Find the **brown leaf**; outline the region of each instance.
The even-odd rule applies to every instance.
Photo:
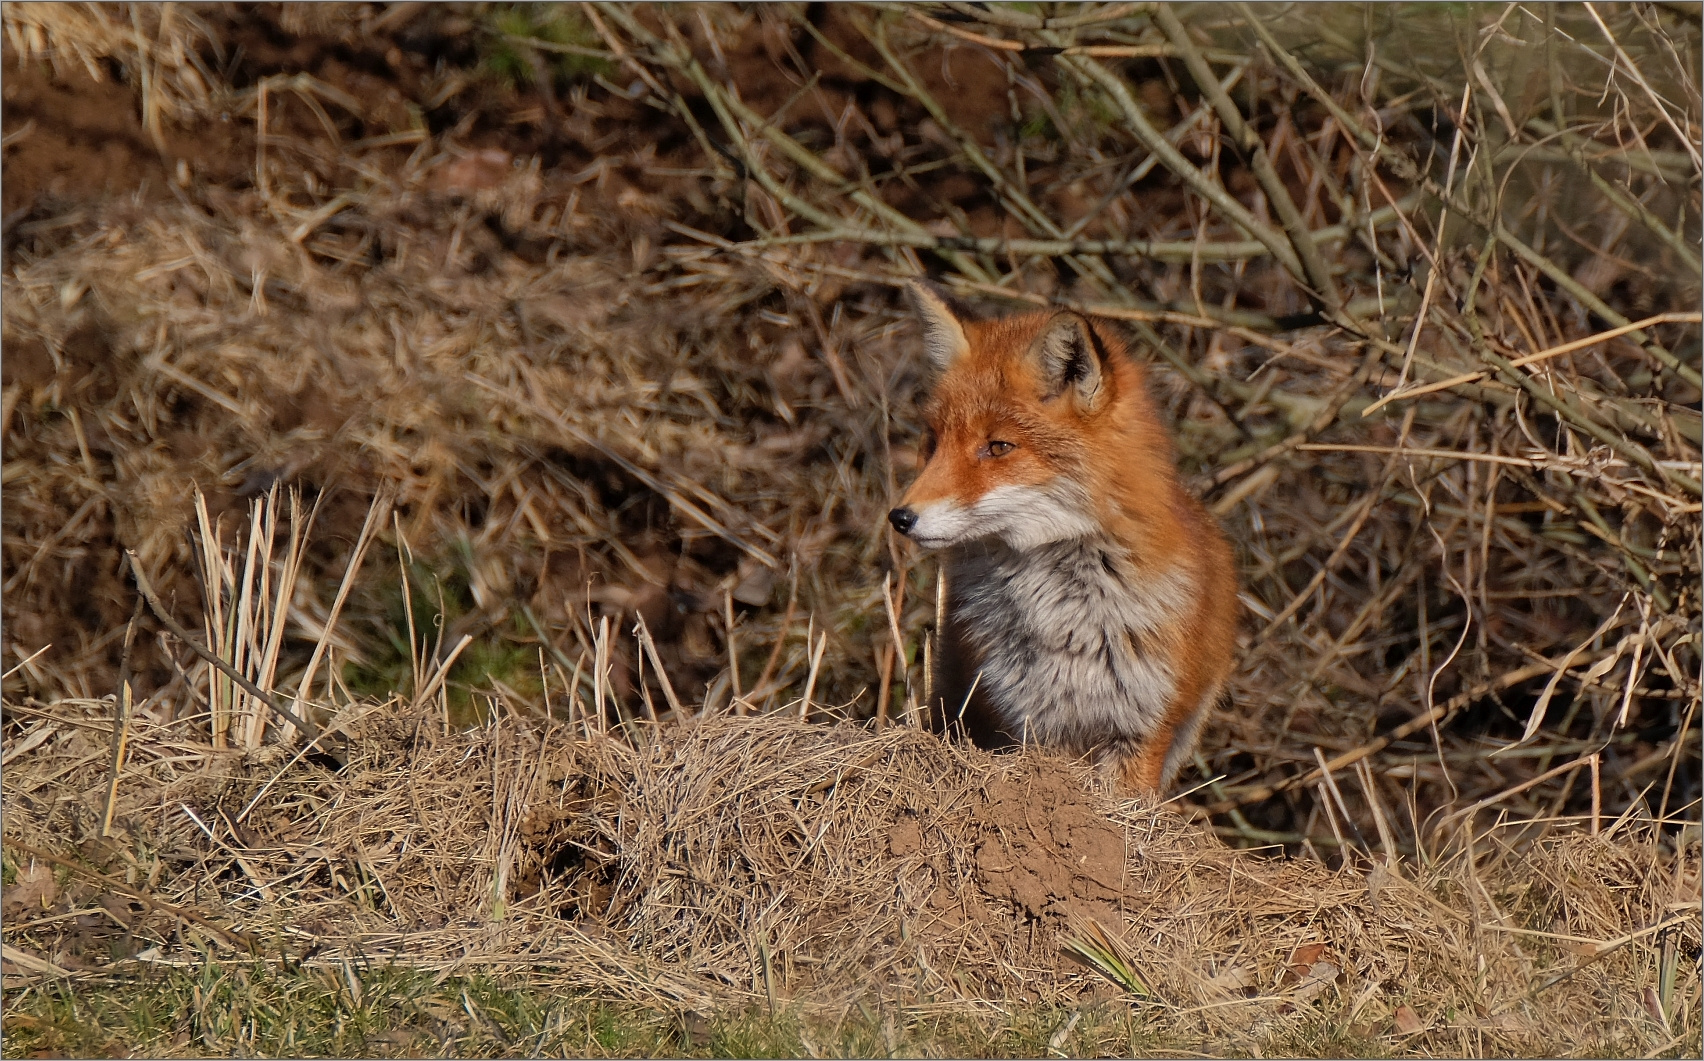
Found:
[[[1293,998],[1297,1004],[1309,1001],[1321,994],[1336,981],[1341,972],[1338,966],[1328,961],[1317,961],[1309,967],[1295,991]]]
[[[1395,1023],[1397,1031],[1402,1034],[1411,1034],[1423,1030],[1426,1026],[1411,1007],[1404,1005],[1399,1005],[1395,1013]]]
[[[1246,967],[1233,965],[1222,970],[1205,981],[1210,994],[1217,998],[1241,997],[1256,984],[1256,979],[1252,971]]]
[[[32,863],[19,868],[13,885],[5,890],[3,906],[8,917],[39,912],[51,906],[58,894],[58,888],[51,868],[45,865]]]
[[[732,591],[732,595],[735,600],[751,606],[761,606],[768,603],[774,586],[775,574],[773,570],[748,557],[741,560],[737,574],[739,579]]]
[[[433,175],[430,184],[436,190],[455,193],[483,190],[498,187],[510,172],[512,159],[508,152],[497,148],[487,148],[466,155],[449,163]]]
[[[1293,984],[1307,977],[1309,971],[1314,964],[1318,962],[1327,949],[1327,943],[1317,942],[1298,946],[1292,953],[1287,962],[1287,967],[1283,979],[1284,985]]]
[[[1290,959],[1290,965],[1297,967],[1307,967],[1319,960],[1326,950],[1327,944],[1319,942],[1300,946],[1293,953]]]
[[[123,897],[104,893],[96,897],[96,902],[107,911],[110,916],[127,930],[133,930],[133,921],[137,913],[131,909],[131,904]]]
[[[1666,1027],[1668,1023],[1657,991],[1652,986],[1645,986],[1642,993],[1642,1003],[1647,1013],[1656,1021]]]

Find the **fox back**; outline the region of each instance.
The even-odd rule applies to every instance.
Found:
[[[947,586],[932,707],[984,745],[1034,741],[1093,756],[1129,791],[1162,790],[1194,749],[1202,723],[1230,674],[1235,640],[1237,587],[1232,552],[1211,515],[1179,482],[1172,446],[1146,385],[1145,371],[1110,325],[1068,311],[1028,313],[984,321],[965,319],[934,286],[916,282],[911,289],[922,323],[926,352],[941,374],[924,412],[929,426],[923,470],[889,517],[895,528],[925,548],[941,550]]]

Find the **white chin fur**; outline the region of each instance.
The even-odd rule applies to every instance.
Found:
[[[969,507],[950,500],[940,501],[918,510],[918,519],[909,536],[926,548],[944,548],[991,536],[999,538],[1015,550],[1028,551],[1050,543],[1084,537],[1098,531],[1098,525],[1091,515],[1088,498],[1082,488],[1069,480],[1057,479],[1043,486],[1005,486],[994,488]]]

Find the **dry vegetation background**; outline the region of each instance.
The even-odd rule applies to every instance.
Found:
[[[313,967],[495,968],[690,1013],[790,999],[843,1019],[853,996],[903,1002],[913,1022],[972,1000],[1049,1000],[1104,1015],[1117,983],[1121,1047],[1062,1024],[1055,1049],[1697,1053],[1700,757],[1700,29],[1697,5],[948,5],[6,5],[4,16],[4,696],[7,997],[254,951]],[[1189,474],[1238,543],[1247,617],[1234,695],[1168,807],[1118,805],[1044,754],[987,756],[920,731],[935,572],[881,518],[916,466],[923,370],[897,284],[927,272],[990,312],[1052,302],[1121,319],[1147,355]],[[190,1018],[149,1049],[262,1048]],[[1281,844],[1288,861],[1233,850]]]

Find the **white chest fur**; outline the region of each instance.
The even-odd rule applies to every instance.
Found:
[[[1165,632],[1187,608],[1195,586],[1189,572],[1175,568],[1156,576],[1137,571],[1121,546],[1091,536],[1019,551],[989,538],[958,548],[949,560],[948,584],[963,628],[980,655],[978,686],[1013,737],[1080,749],[1116,736],[1136,740],[1154,731],[1175,692],[1174,670],[1164,653],[1143,650],[1143,645],[1168,642]]]

